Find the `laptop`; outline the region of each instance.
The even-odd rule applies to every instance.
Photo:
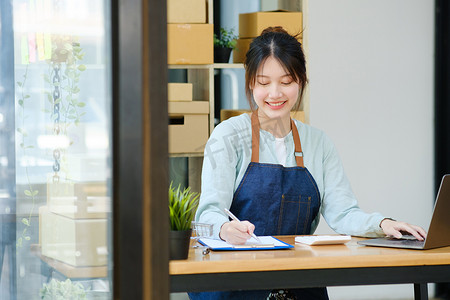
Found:
[[[359,241],[358,244],[363,245],[370,246],[389,247],[411,249],[417,249],[422,250],[447,246],[450,246],[450,218],[449,214],[450,210],[450,174],[448,174],[443,176],[436,200],[432,217],[426,239],[424,241],[420,241],[411,236],[404,236],[404,238],[398,239],[391,237],[377,238]]]

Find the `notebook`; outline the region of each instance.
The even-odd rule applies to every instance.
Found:
[[[271,236],[259,236],[260,242],[257,241],[252,238],[248,240],[245,244],[239,245],[233,245],[226,242],[222,240],[203,238],[199,239],[199,243],[215,251],[218,250],[274,250],[294,248],[294,246],[290,245]]]
[[[443,176],[436,200],[428,232],[425,241],[419,241],[409,235],[404,238],[399,239],[386,237],[384,238],[378,238],[358,241],[358,244],[370,246],[391,247],[397,248],[416,249],[422,250],[446,246],[450,246],[450,219],[449,215],[450,209],[450,174],[448,174]]]

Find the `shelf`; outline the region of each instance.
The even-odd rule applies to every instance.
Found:
[[[168,65],[169,70],[170,69],[207,69],[211,68],[218,69],[241,69],[245,66],[241,63],[218,63],[214,64],[206,64],[198,65],[200,64],[194,65],[195,64],[177,65]]]
[[[200,64],[195,65],[193,64],[189,64],[181,65],[183,64],[178,65],[170,64],[168,66],[169,69],[207,69],[211,68],[212,65],[210,64]]]
[[[244,68],[244,65],[241,63],[218,63],[213,65],[214,69],[231,69],[240,68]]]
[[[169,157],[171,158],[180,157],[202,157],[204,156],[204,152],[198,152],[194,153],[169,153]]]
[[[31,253],[40,258],[42,262],[46,264],[51,268],[59,272],[68,278],[104,278],[108,276],[108,271],[107,266],[78,267],[73,266],[62,262],[52,258],[42,255],[41,250],[41,245],[37,244],[31,244],[30,249]]]

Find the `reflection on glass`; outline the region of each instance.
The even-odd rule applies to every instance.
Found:
[[[109,234],[111,225],[111,194],[110,143],[111,130],[110,43],[105,35],[109,30],[106,20],[109,20],[109,1],[97,0],[64,1],[60,0],[11,0],[12,22],[2,21],[1,27],[13,30],[14,44],[7,46],[13,48],[14,68],[8,75],[14,77],[14,98],[8,102],[14,102],[15,118],[13,126],[15,130],[15,170],[15,227],[13,235],[15,251],[1,251],[1,255],[6,258],[15,256],[15,262],[4,259],[4,266],[0,270],[2,299],[112,299],[111,289],[110,266],[112,251]],[[70,297],[54,298],[65,291],[70,291]],[[14,288],[2,282],[13,283]],[[7,5],[2,4],[1,9],[7,9]],[[7,243],[2,239],[2,248]],[[6,160],[0,157],[0,164]]]

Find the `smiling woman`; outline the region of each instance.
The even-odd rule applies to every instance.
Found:
[[[196,216],[197,222],[214,224],[214,237],[232,244],[242,244],[254,234],[258,236],[275,235],[312,235],[319,224],[320,212],[327,222],[337,233],[360,236],[397,235],[401,229],[421,238],[427,234],[419,227],[387,219],[379,213],[365,213],[360,209],[344,172],[342,164],[333,143],[323,132],[290,117],[291,110],[300,104],[304,88],[307,82],[304,54],[300,43],[281,27],[269,27],[252,41],[244,63],[246,72],[246,94],[254,112],[230,118],[218,125],[214,130],[206,146],[202,175],[202,192]],[[286,293],[268,290],[196,293],[189,294],[192,299],[328,299],[327,290],[323,288],[294,289]],[[222,212],[228,208],[241,222],[231,220]]]

